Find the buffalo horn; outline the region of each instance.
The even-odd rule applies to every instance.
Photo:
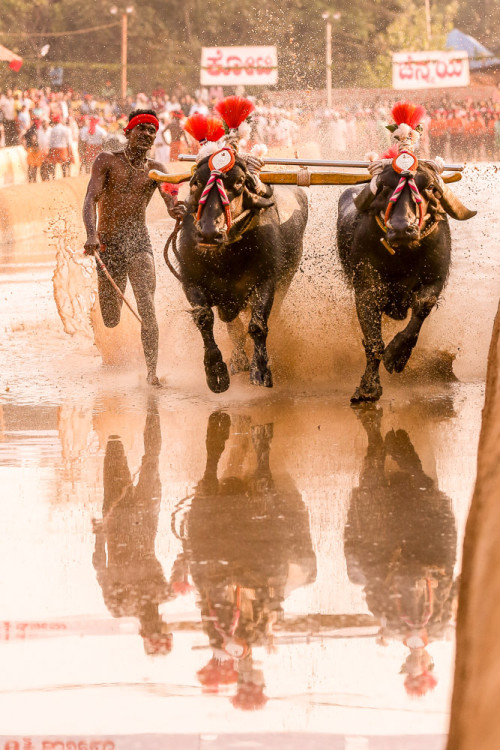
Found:
[[[466,208],[448,187],[444,186],[440,201],[442,206],[448,215],[457,220],[464,221],[470,219],[476,215],[478,211],[472,211]]]
[[[353,201],[358,211],[367,211],[371,206],[376,195],[372,191],[370,185],[365,185],[362,189],[353,199]]]
[[[172,184],[178,184],[182,182],[188,181],[191,179],[192,173],[171,174],[167,174],[157,170],[150,170],[148,174],[149,178],[158,182],[166,182]]]

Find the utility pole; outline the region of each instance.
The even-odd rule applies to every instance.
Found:
[[[430,0],[425,0],[425,7],[426,29],[426,35],[428,46],[429,46],[432,38],[431,21],[430,4]]]
[[[128,30],[128,15],[134,12],[134,6],[119,7],[114,4],[110,9],[110,13],[113,15],[121,14],[121,98],[125,101],[127,94],[127,52]]]
[[[326,23],[326,39],[325,60],[326,82],[326,96],[327,108],[332,108],[332,26],[329,13],[325,11],[322,16]]]
[[[128,22],[127,12],[122,12],[122,24],[121,29],[122,33],[121,44],[121,94],[122,100],[125,100],[127,95],[127,44]]]

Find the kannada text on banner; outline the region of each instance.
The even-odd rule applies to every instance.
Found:
[[[273,46],[245,46],[243,47],[216,47],[202,48],[200,81],[202,85],[273,85],[277,83],[277,49]]]
[[[468,54],[464,51],[423,51],[421,52],[394,53],[392,58],[393,66],[393,89],[415,89],[461,87],[470,85]]]

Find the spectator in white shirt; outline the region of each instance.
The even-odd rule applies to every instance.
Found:
[[[5,95],[3,93],[0,99],[0,108],[3,113],[4,126],[5,146],[13,146],[18,145],[18,137],[16,119],[15,101],[10,88]]]
[[[201,97],[198,97],[197,101],[192,105],[190,109],[189,114],[190,115],[197,113],[204,115],[208,115],[209,111],[208,107],[203,101]]]
[[[91,116],[86,124],[81,128],[79,136],[80,142],[80,151],[82,162],[86,172],[89,173],[93,163],[98,154],[102,151],[107,135],[107,131],[99,125],[99,118]]]
[[[62,124],[60,115],[53,115],[52,120],[54,124],[50,132],[49,141],[49,152],[47,161],[49,166],[49,177],[54,180],[56,164],[61,164],[63,177],[69,176],[72,156],[71,145],[71,135],[68,127]]]

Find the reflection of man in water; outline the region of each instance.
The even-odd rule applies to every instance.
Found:
[[[150,401],[144,432],[144,453],[137,481],[131,476],[122,442],[117,435],[110,435],[106,448],[103,473],[104,485],[103,520],[95,525],[95,547],[93,562],[106,606],[114,617],[136,616],[140,622],[140,633],[143,639],[146,654],[166,654],[171,650],[172,638],[158,611],[159,605],[171,598],[169,585],[155,553],[155,543],[161,499],[161,487],[159,471],[159,456],[161,445],[160,420],[156,401]]]
[[[368,437],[368,446],[359,486],[353,490],[345,532],[345,551],[349,578],[355,583],[363,585],[367,604],[372,613],[382,621],[381,643],[385,635],[402,639],[410,651],[401,671],[406,674],[405,687],[410,695],[423,695],[436,685],[432,660],[426,649],[429,640],[442,637],[451,616],[453,592],[453,572],[456,556],[456,527],[450,499],[436,487],[433,480],[424,473],[421,462],[405,430],[389,431],[383,439],[381,432],[382,409],[368,409],[356,411]],[[398,467],[388,468],[385,461],[390,457]]]
[[[252,647],[265,644],[271,647],[273,625],[283,618],[282,602],[295,588],[314,582],[316,575],[316,560],[311,541],[308,513],[300,495],[289,476],[280,475],[274,480],[270,467],[270,451],[273,432],[272,424],[251,427],[248,419],[237,431],[250,435],[257,461],[257,469],[252,473],[245,473],[243,468],[249,438],[239,434],[244,450],[239,454],[230,452],[228,473],[222,479],[218,479],[218,465],[229,436],[231,421],[229,415],[216,411],[209,418],[206,437],[207,457],[205,473],[197,488],[187,519],[187,536],[184,549],[199,596],[204,628],[209,637],[214,657],[197,675],[206,690],[216,691],[220,685],[238,682],[237,691],[231,702],[237,707],[248,710],[262,708],[266,702],[263,673],[253,664]]]

